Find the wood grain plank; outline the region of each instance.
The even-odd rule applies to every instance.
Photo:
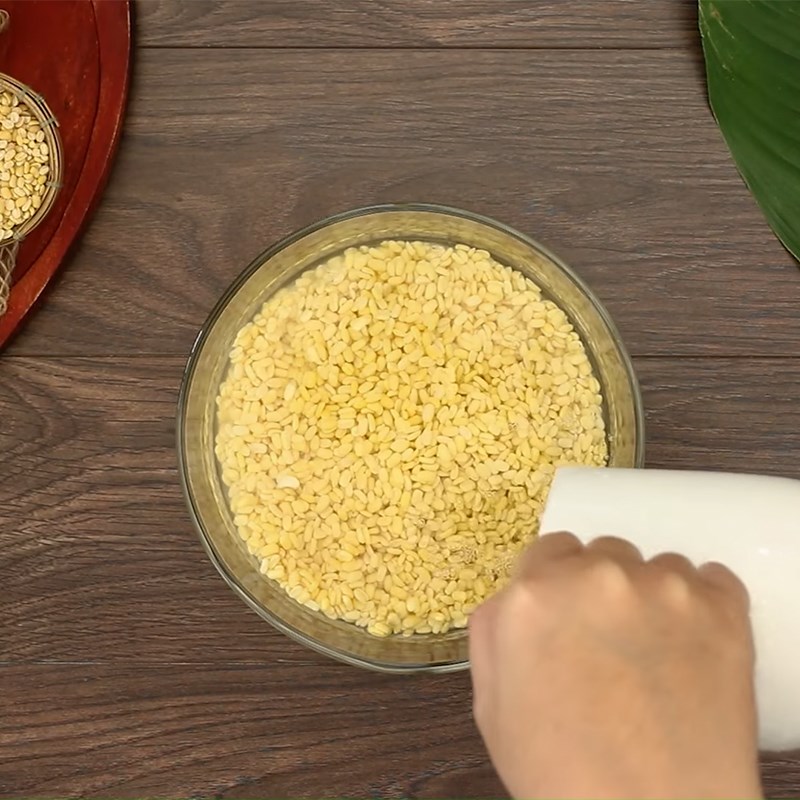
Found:
[[[144,50],[140,55],[123,147],[101,207],[70,268],[10,352],[21,354],[184,354],[225,286],[264,248],[303,225],[347,208],[383,201],[423,200],[460,206],[495,217],[543,241],[575,267],[605,301],[634,354],[793,355],[800,340],[800,269],[775,239],[739,177],[709,113],[695,64],[679,52],[478,51],[472,52],[185,50]]]
[[[444,3],[433,0],[349,0],[345,3],[331,3],[324,0],[227,0],[223,3],[206,0],[145,0],[139,2],[140,46],[219,47],[483,47],[614,47],[618,48],[681,47],[697,35],[695,4],[689,0],[506,0],[502,4],[475,0]]]
[[[471,718],[468,675],[401,677],[370,674],[345,666],[305,667],[274,665],[193,669],[174,665],[141,668],[50,664],[0,667],[0,795],[4,797],[36,796],[134,798],[148,796],[235,798],[254,797],[486,798],[506,796],[491,767]],[[800,752],[763,759],[764,786],[769,797],[794,797],[800,785]]]
[[[381,676],[338,665],[309,668],[278,666],[190,668],[174,666],[144,668],[46,665],[0,668],[0,791],[4,796],[115,797],[359,797],[502,796],[501,786],[491,770],[470,717],[469,676],[402,678]],[[431,725],[430,712],[437,709],[437,724]]]
[[[0,662],[83,661],[124,664],[286,663],[324,665],[326,661],[274,631],[231,593],[209,564],[193,530],[180,492],[174,453],[174,403],[183,362],[179,358],[35,359],[5,357],[0,362],[0,403],[5,415],[0,437],[0,627]],[[800,391],[800,359],[656,359],[637,360],[648,413],[648,464],[653,467],[698,468],[761,472],[799,478],[800,428],[795,424]]]
[[[680,469],[703,469],[781,475],[800,480],[800,428],[797,424],[800,395],[800,361],[779,359],[747,360],[706,359],[637,359],[636,368],[643,388],[646,416],[647,466]]]

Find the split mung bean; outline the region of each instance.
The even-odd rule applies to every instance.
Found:
[[[600,388],[583,344],[564,312],[522,273],[495,261],[488,252],[462,245],[449,246],[419,241],[386,241],[375,246],[348,249],[276,293],[238,333],[217,401],[216,451],[237,530],[264,573],[297,601],[326,615],[362,626],[374,635],[439,633],[466,625],[468,613],[502,583],[515,556],[534,535],[554,470],[561,464],[604,465],[608,458]]]

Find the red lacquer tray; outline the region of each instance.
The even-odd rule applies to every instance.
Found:
[[[64,153],[62,185],[53,209],[22,243],[17,258],[7,312],[0,319],[0,348],[16,331],[58,269],[94,208],[108,177],[121,130],[129,84],[131,57],[131,0],[0,0],[0,8],[10,13],[9,27],[0,34],[0,71],[22,81],[44,98],[57,119]]]

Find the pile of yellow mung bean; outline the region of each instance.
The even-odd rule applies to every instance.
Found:
[[[33,216],[42,204],[50,171],[51,154],[41,124],[29,107],[15,94],[3,90],[0,94],[0,241],[11,238],[14,230]]]
[[[237,530],[265,574],[299,602],[330,617],[360,625],[376,636],[440,633],[466,625],[468,614],[503,581],[516,554],[534,535],[554,470],[560,464],[605,465],[608,455],[600,389],[582,343],[564,313],[521,273],[495,261],[488,252],[461,245],[449,246],[417,241],[386,241],[374,247],[351,248],[303,275],[269,299],[236,338],[227,375],[219,390],[216,450]]]

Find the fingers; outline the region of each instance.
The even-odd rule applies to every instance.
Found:
[[[588,552],[609,556],[620,562],[633,563],[643,563],[643,557],[639,549],[630,542],[616,537],[608,536],[604,536],[593,540],[585,547]]]
[[[723,593],[745,610],[749,612],[749,595],[743,583],[730,569],[719,563],[711,562],[695,567],[689,559],[677,553],[661,553],[646,561],[638,548],[630,542],[616,537],[605,536],[594,539],[585,546],[575,535],[567,532],[557,532],[541,535],[520,555],[514,570],[514,577],[533,577],[539,568],[548,563],[554,563],[583,554],[588,555],[609,557],[626,569],[634,569],[638,572],[640,567],[644,567],[644,574],[649,573],[673,574],[691,582],[701,579],[712,590]]]
[[[534,552],[540,558],[555,558],[574,554],[583,551],[583,545],[575,535],[569,532],[555,532],[541,535],[536,539],[533,545],[529,550]]]
[[[694,576],[696,573],[696,568],[688,558],[676,553],[668,552],[659,554],[650,559],[648,563],[666,570],[676,572],[686,577]]]
[[[676,553],[669,552],[656,555],[645,564],[640,576],[639,584],[640,588],[668,605],[673,611],[679,608],[685,611],[692,608],[692,587],[698,583],[697,571],[693,564],[685,557]]]
[[[746,612],[749,612],[750,602],[749,594],[746,587],[739,577],[727,567],[717,562],[708,562],[698,568],[697,573],[709,587],[724,594]]]
[[[520,556],[515,567],[514,575],[523,577],[532,575],[539,566],[583,554],[603,555],[621,563],[640,564],[644,559],[636,546],[629,542],[615,537],[608,536],[595,539],[585,546],[575,535],[567,532],[556,532],[539,536]]]
[[[525,577],[531,575],[535,570],[537,566],[547,562],[575,555],[582,552],[584,548],[579,539],[571,533],[565,532],[557,532],[538,536],[529,547],[524,550],[518,558],[513,571],[514,577]]]

